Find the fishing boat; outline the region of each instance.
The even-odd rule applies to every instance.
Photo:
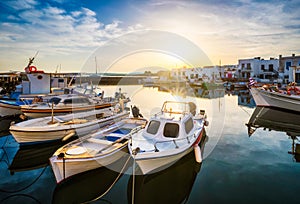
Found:
[[[139,132],[131,138],[131,140],[128,144],[129,151],[140,170],[142,174],[154,173],[169,166],[194,149],[196,158],[199,164],[202,160],[200,149],[198,145],[205,132],[204,126],[209,124],[206,118],[205,110],[202,110],[196,115],[196,105],[191,102],[180,102],[166,101],[163,105],[161,111],[153,116],[144,130]]]
[[[21,114],[21,105],[26,105],[32,102],[34,97],[40,96],[44,96],[50,94],[51,87],[51,81],[54,81],[50,73],[46,73],[42,70],[38,70],[34,65],[32,65],[35,58],[38,53],[38,51],[35,56],[31,58],[29,58],[29,62],[25,68],[25,73],[19,73],[18,76],[23,81],[19,84],[10,84],[10,90],[7,96],[1,98],[0,103],[0,116],[3,117],[3,116]]]
[[[120,159],[124,156],[129,154],[126,153],[128,141],[131,136],[141,129],[145,127],[148,120],[141,118],[128,117],[110,126],[101,129],[95,133],[84,136],[58,149],[50,159],[51,164],[57,183],[73,175],[86,171],[108,165]]]
[[[300,112],[300,95],[298,94],[297,87],[293,86],[294,87],[289,87],[286,91],[280,90],[279,90],[275,87],[270,87],[266,86],[264,87],[251,87],[250,90],[256,104],[256,106],[272,107],[290,110]]]
[[[113,99],[109,100],[103,100],[100,98],[91,98],[83,95],[71,94],[65,94],[61,95],[53,96],[47,100],[35,103],[28,105],[22,105],[21,108],[22,113],[26,115],[27,117],[32,118],[51,116],[52,112],[56,115],[61,115],[76,112],[90,111],[90,110],[106,108],[116,105],[118,101]]]
[[[124,118],[129,116],[129,111],[125,111],[127,110],[117,112],[117,110],[112,107],[108,108],[83,112],[73,113],[65,115],[57,116],[51,116],[31,119],[18,123],[11,125],[10,132],[18,143],[22,145],[28,145],[37,143],[48,142],[56,140],[64,140],[67,138],[75,135],[82,136],[109,124],[116,122]]]

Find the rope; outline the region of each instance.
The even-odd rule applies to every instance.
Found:
[[[6,190],[0,189],[0,192],[9,193],[14,193],[19,192],[25,190],[25,189],[30,187],[31,186],[42,176],[48,166],[45,166],[43,170],[42,170],[40,174],[33,182],[26,186],[20,189],[12,191],[8,191]]]
[[[8,140],[9,135],[8,137],[7,135],[6,138],[1,148],[0,149],[3,149],[5,146]]]
[[[239,106],[242,110],[248,114],[248,116],[251,116],[250,112],[249,114],[246,110],[244,110],[242,106]]]
[[[8,196],[7,197],[1,200],[0,199],[0,203],[2,203],[6,200],[10,199],[11,197],[20,196],[27,197],[33,200],[37,203],[43,204],[41,203],[43,202],[41,202],[32,196],[24,194],[16,194]]]
[[[108,193],[118,180],[121,176],[124,170],[127,165],[127,164],[130,159],[130,155],[127,160],[121,170],[119,174],[114,181],[110,186],[104,193],[92,200],[85,202],[82,203],[85,204],[96,201],[100,199],[105,195]]]
[[[132,172],[133,170],[132,175],[133,178],[132,183],[132,202],[130,203],[134,204],[134,198],[135,194],[134,196],[135,184],[135,155],[137,154],[134,154],[133,161],[133,168]]]

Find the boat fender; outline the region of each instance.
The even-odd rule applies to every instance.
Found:
[[[65,136],[63,137],[62,141],[66,141],[67,140],[73,136],[75,135],[75,131],[74,130],[72,131]]]
[[[194,150],[195,158],[197,163],[201,163],[202,161],[202,157],[200,147],[198,145],[194,145]]]
[[[204,126],[208,126],[209,125],[209,121],[205,120],[204,122]]]

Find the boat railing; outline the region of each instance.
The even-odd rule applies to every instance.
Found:
[[[192,135],[182,138],[178,138],[170,140],[158,141],[154,143],[154,150],[155,152],[159,152],[160,151],[157,146],[158,144],[169,143],[173,143],[176,150],[177,149],[180,147],[179,144],[180,141],[184,141],[188,142],[185,144],[190,144],[192,139],[195,138],[196,138],[196,134],[192,134]]]

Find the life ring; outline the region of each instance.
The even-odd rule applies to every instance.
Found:
[[[293,86],[291,87],[289,87],[287,91],[288,94],[291,95],[291,91],[293,91],[296,95],[300,95],[300,91],[297,87]]]
[[[37,70],[38,69],[34,66],[30,66],[29,69],[30,72],[36,72]]]

